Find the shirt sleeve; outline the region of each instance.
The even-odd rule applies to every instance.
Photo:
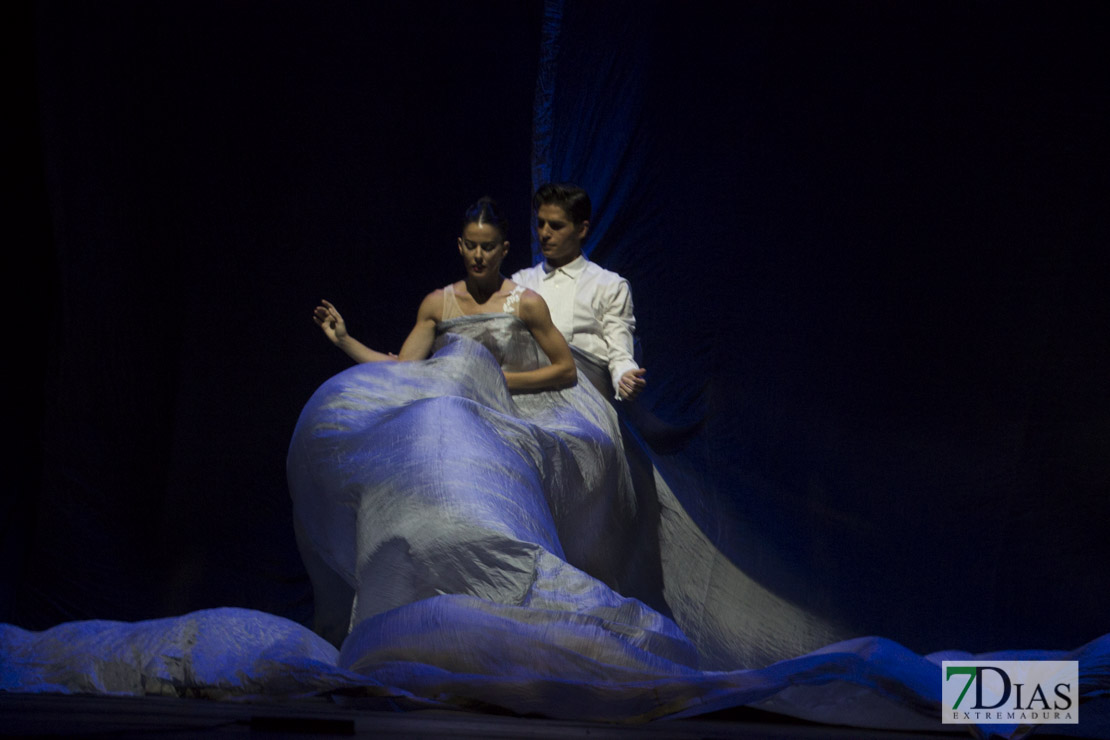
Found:
[[[608,366],[614,391],[619,399],[619,380],[624,373],[638,367],[633,355],[634,344],[635,320],[630,287],[628,281],[622,278],[606,288],[603,302],[602,335],[608,347]]]

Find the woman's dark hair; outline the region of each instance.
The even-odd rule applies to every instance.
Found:
[[[582,188],[571,183],[546,183],[537,190],[533,198],[533,209],[538,210],[543,205],[554,205],[562,208],[573,223],[577,225],[592,218],[592,204],[586,191]]]
[[[502,241],[506,241],[508,237],[508,222],[503,213],[495,201],[488,197],[483,197],[466,210],[461,229],[465,230],[466,226],[473,223],[491,225],[499,231]]]

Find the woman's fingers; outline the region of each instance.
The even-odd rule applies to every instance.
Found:
[[[318,306],[314,309],[313,316],[313,321],[322,328],[334,330],[342,321],[342,318],[336,310],[333,305],[326,301],[322,301],[325,305]]]

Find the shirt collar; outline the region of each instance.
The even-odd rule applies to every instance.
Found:
[[[574,260],[569,263],[558,268],[553,268],[545,261],[541,263],[543,267],[545,280],[549,278],[560,271],[575,279],[580,276],[587,266],[588,261],[583,253]]]

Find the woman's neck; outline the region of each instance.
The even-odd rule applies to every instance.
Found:
[[[483,305],[495,294],[500,291],[505,279],[499,274],[494,274],[490,278],[484,279],[479,279],[469,275],[465,280],[466,289],[471,298],[479,305]]]

